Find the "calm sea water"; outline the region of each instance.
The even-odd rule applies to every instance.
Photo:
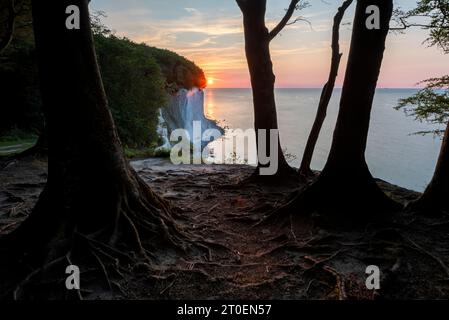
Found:
[[[380,89],[376,92],[366,156],[369,167],[374,176],[404,187],[419,191],[423,190],[432,177],[441,142],[440,138],[435,138],[431,135],[427,136],[412,135],[415,132],[435,128],[429,124],[417,122],[412,118],[406,117],[402,111],[393,110],[399,99],[412,95],[417,90],[409,89]],[[276,96],[282,147],[287,150],[289,161],[293,166],[298,167],[317,108],[321,89],[276,89]],[[205,112],[209,118],[217,120],[230,129],[235,129],[239,128],[245,130],[253,127],[253,116],[252,95],[250,89],[206,89]],[[322,130],[311,166],[318,170],[322,169],[327,159],[337,115],[341,89],[336,89],[330,104],[327,118]],[[255,150],[254,146],[249,150],[250,155],[241,152],[226,155],[227,159],[236,159],[241,162],[246,158],[254,158]],[[230,139],[230,135],[226,135],[222,138],[210,144],[211,147],[217,155],[223,147],[225,139]]]

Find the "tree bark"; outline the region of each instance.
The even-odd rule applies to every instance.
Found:
[[[321,129],[326,117],[329,103],[334,89],[342,55],[340,52],[339,39],[339,31],[341,22],[348,7],[352,4],[353,0],[346,0],[343,4],[338,10],[338,11],[334,18],[332,37],[332,53],[330,73],[327,82],[323,88],[319,103],[317,112],[305,149],[303,157],[299,170],[299,175],[306,178],[313,175],[310,167],[316,145]]]
[[[270,130],[274,129],[278,131],[278,124],[275,97],[274,92],[275,78],[270,51],[270,34],[265,24],[266,0],[249,1],[247,0],[236,0],[243,14],[243,20],[245,39],[245,50],[251,81],[253,96],[256,137],[257,151],[261,143],[266,143],[267,149],[270,147]],[[292,169],[285,159],[278,136],[278,168],[277,175],[292,174]],[[257,134],[260,129],[267,130],[266,141],[259,141]],[[258,168],[265,166],[259,162]]]
[[[117,258],[130,257],[146,260],[159,246],[184,247],[184,238],[172,218],[169,205],[155,194],[130,166],[125,159],[115,126],[108,105],[96,59],[89,19],[88,0],[60,0],[56,2],[33,0],[32,7],[42,95],[49,141],[49,162],[48,182],[36,206],[27,220],[5,239],[6,245],[15,255],[16,262],[24,260],[35,272],[62,258],[66,264],[78,264],[92,252],[93,243]],[[66,7],[70,5],[77,5],[81,11],[81,30],[69,30],[65,28]],[[119,251],[124,253],[117,256]]]
[[[418,200],[410,205],[409,209],[426,213],[440,211],[449,212],[449,124],[448,122],[444,136],[435,171],[431,181],[422,195]]]
[[[371,174],[366,163],[365,156],[372,106],[378,79],[382,63],[386,40],[389,30],[389,23],[392,15],[393,5],[393,0],[358,0],[353,27],[353,31],[348,62],[342,93],[339,112],[330,153],[326,165],[318,179],[317,186],[324,185],[327,192],[337,204],[347,207],[351,201],[356,211],[363,207],[367,210],[384,210],[396,209],[397,205],[381,191]],[[366,20],[369,16],[366,12],[367,6],[376,5],[380,11],[380,29],[367,29]]]
[[[369,127],[371,109],[382,62],[386,39],[389,29],[389,22],[392,14],[393,0],[358,0],[355,15],[350,50],[340,104],[340,108],[330,153],[324,169],[313,183],[294,193],[288,202],[267,218],[277,219],[285,214],[289,215],[294,212],[304,214],[312,212],[319,212],[325,215],[341,218],[345,216],[350,218],[363,220],[380,217],[382,214],[401,209],[401,206],[383,193],[372,176],[365,161],[365,152]],[[369,30],[365,24],[367,17],[366,8],[371,5],[376,5],[380,10],[380,29]]]

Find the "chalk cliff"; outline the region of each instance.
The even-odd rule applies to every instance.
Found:
[[[168,106],[161,108],[159,120],[158,133],[161,137],[163,141],[163,145],[157,149],[169,150],[171,146],[170,137],[172,131],[178,129],[185,129],[189,134],[190,140],[193,136],[193,127],[194,121],[199,121],[201,124],[201,135],[208,129],[214,129],[218,130],[223,134],[224,130],[213,120],[207,118],[204,113],[204,91],[200,89],[194,88],[190,90],[182,89],[171,95]],[[207,144],[207,142],[203,142],[203,149]]]

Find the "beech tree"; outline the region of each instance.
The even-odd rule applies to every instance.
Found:
[[[188,241],[171,216],[170,205],[155,194],[130,166],[125,159],[104,91],[94,49],[88,9],[88,0],[62,0],[55,2],[32,0],[34,30],[39,64],[43,102],[46,107],[45,116],[49,135],[49,166],[48,181],[32,213],[18,228],[1,241],[1,247],[7,251],[11,259],[1,259],[2,263],[17,263],[15,282],[19,284],[11,288],[15,298],[20,298],[27,283],[51,268],[84,263],[88,260],[99,261],[98,268],[115,261],[149,261],[157,247],[185,248]],[[80,10],[80,29],[66,29],[66,7],[76,5]]]
[[[337,215],[350,214],[359,215],[367,211],[379,212],[400,209],[399,205],[384,194],[373,178],[368,168],[365,158],[365,151],[367,142],[372,104],[384,54],[386,38],[389,31],[389,23],[392,15],[393,5],[393,0],[358,0],[353,25],[353,30],[350,49],[338,116],[329,157],[323,170],[315,182],[299,192],[279,211],[289,213],[299,208],[304,211],[324,209]],[[374,24],[373,28],[368,28],[369,22]],[[375,12],[369,13],[373,7]]]
[[[340,35],[339,31],[341,22],[348,7],[352,4],[353,0],[346,0],[338,10],[338,11],[334,18],[332,34],[332,50],[331,65],[328,80],[323,89],[320,98],[316,116],[310,133],[306,145],[299,171],[300,176],[306,178],[312,176],[313,174],[310,167],[312,159],[322,126],[325,120],[329,103],[334,89],[342,55],[340,51],[339,39]]]
[[[275,28],[270,32],[266,26],[265,19],[267,0],[236,0],[239,7],[243,15],[243,20],[245,39],[245,50],[252,84],[257,149],[259,152],[261,143],[265,143],[267,150],[270,145],[270,130],[278,130],[278,124],[275,97],[274,93],[275,77],[273,70],[273,65],[270,52],[270,43],[285,27],[290,21],[296,9],[300,7],[301,0],[292,0],[283,18]],[[293,173],[293,169],[288,165],[281,148],[280,142],[278,136],[278,167],[277,176],[289,174]],[[259,129],[267,130],[266,141],[259,141],[257,133]],[[265,166],[258,161],[258,168]]]
[[[429,211],[440,210],[445,212],[449,212],[449,135],[449,124],[448,122],[444,135],[442,144],[433,178],[422,195],[416,202],[411,204],[410,209],[426,212]]]

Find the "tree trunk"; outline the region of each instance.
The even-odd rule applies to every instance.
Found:
[[[274,92],[275,78],[270,52],[270,39],[269,32],[265,24],[266,0],[249,1],[247,0],[236,0],[243,14],[243,20],[245,39],[245,49],[251,80],[253,95],[256,137],[257,150],[260,151],[260,143],[265,143],[269,151],[270,141],[270,134],[269,130],[274,129],[278,130],[278,125],[275,98]],[[292,169],[285,159],[278,136],[278,168],[277,175],[283,175],[292,173]],[[261,129],[267,130],[266,141],[258,141],[257,132]],[[259,162],[258,168],[265,166]]]
[[[329,77],[327,82],[323,88],[319,103],[317,112],[305,149],[303,157],[299,170],[299,175],[306,178],[312,176],[311,166],[310,168],[312,159],[322,126],[325,120],[329,103],[334,89],[342,55],[340,52],[339,39],[339,31],[341,22],[348,7],[352,4],[353,0],[346,0],[343,4],[338,10],[338,11],[334,18],[332,38],[332,52],[331,65]]]
[[[303,214],[318,211],[328,216],[332,215],[339,218],[345,216],[363,220],[372,218],[366,213],[376,213],[376,218],[382,213],[400,209],[401,206],[385,195],[372,177],[365,160],[365,153],[372,105],[385,47],[385,43],[393,7],[392,0],[358,0],[353,27],[353,31],[347,68],[341,97],[340,108],[329,157],[323,170],[315,182],[294,194],[289,202],[271,215],[268,219],[279,217],[299,210]],[[369,30],[365,24],[367,17],[366,8],[371,5],[376,5],[380,10],[380,30]]]
[[[60,258],[68,265],[81,263],[86,255],[94,254],[93,247],[109,252],[109,256],[146,259],[159,245],[168,244],[172,247],[183,247],[185,243],[170,214],[169,205],[153,193],[146,183],[139,177],[126,161],[108,105],[96,59],[89,19],[88,0],[62,0],[55,2],[33,0],[32,5],[36,45],[38,56],[43,103],[46,109],[45,118],[49,134],[49,165],[48,182],[35,208],[28,219],[14,232],[6,238],[6,244],[16,256],[16,261],[24,259],[34,272],[42,270]],[[66,7],[70,5],[77,5],[81,11],[81,30],[69,30],[65,28]]]
[[[430,183],[421,197],[416,202],[411,204],[409,209],[423,212],[424,213],[439,211],[449,212],[449,123],[448,124],[444,136],[434,175]]]
[[[349,202],[353,202],[352,207],[358,209],[363,208],[370,210],[396,209],[397,205],[382,192],[373,178],[368,168],[365,158],[371,111],[378,79],[382,63],[386,40],[389,30],[389,23],[392,15],[393,5],[393,0],[358,0],[355,16],[348,63],[343,87],[338,118],[333,137],[333,141],[328,159],[324,169],[317,181],[317,185],[326,185],[327,191],[338,204],[347,207]],[[380,29],[368,29],[365,22],[369,16],[366,12],[367,6],[376,5],[380,11]]]

